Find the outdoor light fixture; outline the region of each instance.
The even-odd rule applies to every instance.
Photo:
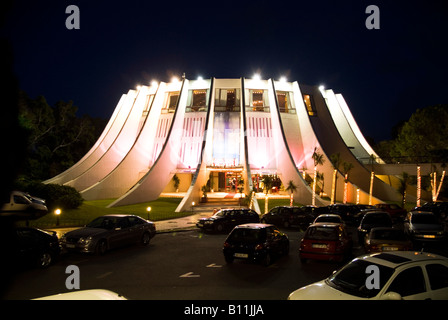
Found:
[[[60,211],[62,210],[58,208],[54,210],[54,214],[55,214],[57,219],[56,220],[56,225],[59,226],[59,217],[62,211]]]
[[[147,213],[148,221],[150,217],[149,216],[151,210],[152,210],[151,206],[148,206],[146,209]]]
[[[261,78],[260,74],[257,73],[253,75],[253,80],[254,80],[258,81],[262,79]]]

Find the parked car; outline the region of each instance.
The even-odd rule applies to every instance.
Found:
[[[345,223],[339,215],[335,214],[322,214],[318,216],[313,222],[314,223],[324,222],[337,223],[345,224]]]
[[[77,290],[53,295],[45,296],[33,299],[34,300],[85,300],[83,301],[90,300],[127,300],[127,298],[115,292],[105,289],[88,289],[86,290]]]
[[[104,254],[107,250],[123,246],[128,244],[140,242],[144,245],[148,245],[151,239],[155,236],[156,230],[154,223],[134,215],[107,215],[99,217],[95,219],[84,227],[65,233],[61,238],[61,244],[63,248],[69,251],[75,251],[87,253],[91,253]]]
[[[259,215],[254,211],[250,209],[243,209],[222,209],[217,212],[210,217],[204,218],[199,219],[196,225],[199,228],[205,231],[215,231],[219,232],[231,230],[233,228],[238,225],[248,223],[256,223],[260,222]]]
[[[271,224],[251,223],[237,226],[230,232],[225,241],[223,247],[223,251],[224,257],[227,263],[232,263],[236,259],[244,259],[262,263],[265,265],[269,265],[274,257],[289,254],[289,240],[287,235],[279,230],[277,227]]]
[[[383,211],[388,212],[391,217],[393,221],[402,221],[406,217],[407,211],[403,208],[396,204],[380,203],[375,205],[375,207],[379,210]]]
[[[342,261],[351,255],[352,245],[352,240],[346,229],[345,224],[337,223],[316,223],[309,226],[306,231],[305,234],[300,243],[299,256],[302,263],[304,263],[309,259],[337,261]]]
[[[336,214],[340,215],[342,219],[348,223],[353,223],[355,219],[355,215],[359,212],[359,209],[357,205],[351,204],[333,204],[328,206],[329,213]]]
[[[423,205],[419,207],[415,207],[412,211],[426,211],[433,212],[436,216],[438,218],[443,221],[447,219],[448,217],[448,201],[438,201],[434,202],[428,202]]]
[[[393,223],[389,213],[382,211],[368,211],[363,217],[359,225],[357,230],[358,234],[358,240],[361,245],[364,243],[365,236],[369,233],[372,228],[379,227],[392,227]]]
[[[357,257],[327,278],[296,290],[289,295],[288,300],[356,300],[360,299],[383,300],[412,300],[437,299],[446,300],[448,296],[448,258],[430,253],[407,251],[396,251],[398,252],[376,253]],[[374,271],[379,277],[374,276]]]
[[[404,229],[407,234],[414,241],[421,241],[432,242],[445,240],[446,233],[445,235],[444,225],[440,223],[434,213],[430,212],[420,211],[412,211],[408,213],[404,222]]]
[[[373,205],[369,205],[359,204],[358,206],[357,204],[358,211],[353,216],[353,223],[357,225],[359,225],[360,222],[365,214],[370,211],[378,211],[378,209],[374,206]]]
[[[329,208],[328,206],[320,206],[307,205],[300,207],[300,209],[303,212],[308,213],[316,217],[321,214],[330,213]]]
[[[271,209],[268,213],[264,214],[261,218],[261,223],[273,224],[279,226],[289,227],[294,226],[298,226],[304,229],[310,225],[314,219],[314,217],[311,213],[305,212],[298,207],[288,206],[278,206]]]
[[[32,220],[40,218],[48,213],[48,209],[45,203],[45,200],[32,196],[26,192],[18,191],[14,191],[5,199],[3,199],[3,204],[1,205],[0,216],[7,216],[16,218],[21,219]]]
[[[375,228],[372,228],[367,236],[366,235],[364,246],[367,253],[381,252],[386,251],[407,251],[412,249],[412,243],[407,235],[401,229],[385,227],[379,227]]]
[[[14,238],[12,239],[11,244],[13,248],[14,262],[20,265],[27,265],[42,268],[48,268],[60,254],[60,249],[59,240],[55,232],[50,232],[35,228],[27,227],[18,227],[13,232]]]

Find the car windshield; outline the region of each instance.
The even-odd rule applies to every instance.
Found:
[[[334,216],[326,216],[322,217],[318,217],[316,220],[316,222],[329,222],[340,223],[341,221],[342,220],[338,217]]]
[[[117,225],[118,219],[119,218],[113,217],[100,217],[93,220],[93,221],[86,225],[86,227],[94,228],[113,229]]]
[[[327,284],[341,291],[358,297],[369,298],[376,296],[386,283],[393,273],[393,269],[388,267],[363,260],[359,259],[355,259],[325,280]],[[367,267],[372,265],[378,267],[379,271],[379,280],[380,284],[379,289],[371,288],[373,289],[368,289],[366,285],[368,278],[370,274],[366,272]]]
[[[406,240],[406,236],[404,232],[402,230],[398,229],[378,229],[372,231],[372,235],[371,237],[372,239],[383,240],[393,240],[402,241]]]
[[[377,224],[382,225],[389,224],[391,221],[387,214],[366,214],[363,220],[364,225],[365,224]]]
[[[304,237],[305,239],[318,240],[331,240],[333,241],[338,240],[339,235],[338,228],[334,227],[314,226],[316,227],[310,227],[308,228]]]
[[[226,211],[224,210],[220,210],[213,215],[213,216],[218,217],[224,217],[226,213]]]
[[[430,214],[416,214],[412,216],[412,223],[425,224],[436,224],[437,222],[434,215]]]
[[[263,242],[265,239],[265,234],[266,234],[264,229],[254,229],[238,228],[233,230],[231,234],[229,236],[228,241],[233,242],[239,242],[243,241],[249,243],[254,243]]]

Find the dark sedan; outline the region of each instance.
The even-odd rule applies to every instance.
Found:
[[[289,253],[289,240],[286,234],[277,229],[274,225],[269,224],[251,223],[235,227],[225,240],[223,247],[223,253],[227,263],[232,263],[236,259],[240,259],[249,260],[262,263],[267,266],[271,263],[273,257]]]
[[[60,252],[60,247],[58,238],[55,232],[48,232],[40,229],[27,227],[22,227],[14,230],[14,238],[12,242],[14,259],[16,263],[34,266],[41,268],[46,268],[57,258]]]
[[[250,223],[259,223],[259,215],[254,211],[250,209],[221,209],[213,215],[211,217],[199,219],[196,225],[199,228],[205,231],[213,231],[220,232],[230,230],[234,227],[241,224]]]
[[[146,220],[138,216],[132,215],[105,215],[95,219],[83,228],[68,232],[61,237],[61,244],[63,248],[69,251],[74,251],[90,253],[104,254],[107,250],[125,245],[139,242],[144,245],[148,245],[151,239],[155,236],[156,230],[154,223]]]
[[[406,233],[413,241],[426,242],[433,242],[442,241],[446,239],[445,229],[443,224],[439,222],[437,218],[434,213],[430,212],[420,211],[412,211],[408,213],[408,214],[404,222],[404,229]]]
[[[313,221],[315,217],[310,213],[303,211],[300,207],[288,206],[278,206],[271,209],[268,213],[264,214],[261,218],[261,223],[273,224],[277,226],[282,226],[287,228],[293,226],[297,226],[306,229]]]
[[[388,212],[381,211],[368,211],[363,217],[358,228],[358,240],[361,245],[363,245],[365,240],[365,236],[369,233],[372,228],[379,227],[392,227],[393,222]]]

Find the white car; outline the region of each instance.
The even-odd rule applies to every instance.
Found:
[[[58,294],[37,298],[32,300],[127,300],[127,298],[112,291],[104,289],[93,289],[89,290],[77,290],[70,292]]]
[[[292,292],[287,300],[354,300],[361,299],[384,300],[401,300],[448,299],[448,258],[425,252],[403,251],[378,253],[361,256],[354,259],[326,279],[309,285]]]
[[[322,214],[317,217],[316,218],[313,223],[323,222],[338,223],[345,224],[340,215],[336,214]]]

